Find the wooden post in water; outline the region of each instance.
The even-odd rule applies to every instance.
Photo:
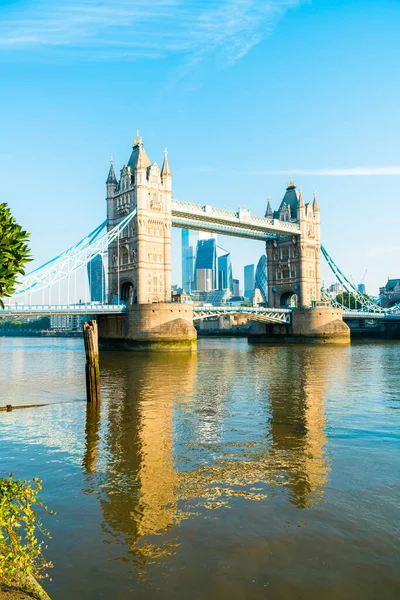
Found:
[[[86,363],[85,367],[86,373],[87,402],[95,402],[100,400],[100,376],[99,363],[98,340],[98,331],[97,322],[93,320],[83,323],[83,330],[86,358]]]

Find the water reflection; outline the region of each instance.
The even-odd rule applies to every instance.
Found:
[[[84,473],[93,474],[96,472],[98,459],[98,445],[100,436],[99,432],[100,424],[100,405],[96,403],[87,403],[86,408],[85,439],[85,451],[82,463]]]
[[[154,534],[162,535],[194,512],[228,506],[240,497],[256,501],[287,490],[287,499],[298,508],[305,508],[322,499],[329,468],[325,450],[326,443],[324,405],[325,371],[332,357],[327,348],[243,348],[242,352],[217,345],[206,352],[193,355],[104,354],[102,361],[103,394],[106,468],[100,473],[97,490],[104,520],[104,530],[119,540],[125,540],[133,554],[152,559],[173,551],[174,544],[161,538],[155,541]],[[89,475],[95,472],[98,455],[100,412],[94,407],[88,407],[86,422],[86,449],[83,462],[84,471]]]

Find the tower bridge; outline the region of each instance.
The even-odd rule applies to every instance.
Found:
[[[343,321],[341,308],[321,300],[320,259],[321,253],[320,210],[315,194],[312,202],[306,203],[293,181],[289,182],[284,196],[277,210],[273,211],[268,200],[264,216],[255,216],[245,207],[236,211],[172,199],[172,175],[166,149],[161,169],[148,158],[141,137],[137,134],[128,163],[123,166],[118,179],[111,161],[106,184],[107,220],[75,245],[25,276],[10,303],[0,312],[1,316],[23,314],[94,314],[98,316],[100,340],[106,343],[143,347],[190,349],[194,347],[197,335],[192,321],[228,313],[245,313],[250,320],[257,322],[252,336],[260,340],[266,336],[288,334],[305,340],[349,343],[349,329]],[[268,275],[268,307],[196,307],[171,302],[171,227],[201,230],[257,240],[265,244]],[[108,291],[99,304],[60,303],[60,285],[66,282],[69,299],[71,279],[81,267],[86,268],[98,254],[104,258],[107,265]],[[58,286],[59,303],[44,302],[44,290]],[[378,314],[378,309],[362,299],[364,308]],[[336,276],[346,280],[345,286],[351,284],[337,268]],[[335,273],[335,267],[326,251],[322,249]],[[37,302],[42,292],[42,303]]]

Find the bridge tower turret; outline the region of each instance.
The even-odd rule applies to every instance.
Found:
[[[106,195],[107,209],[107,216],[109,228],[113,228],[116,215],[114,209],[114,201],[113,201],[118,185],[113,165],[113,159],[111,156],[110,161],[110,166],[108,176],[106,181],[107,197]]]
[[[285,195],[278,210],[272,214],[275,219],[297,223],[301,232],[301,236],[280,236],[276,239],[267,240],[266,248],[268,267],[268,299],[269,307],[274,308],[287,306],[298,307],[310,307],[314,301],[319,301],[321,284],[320,277],[320,212],[315,193],[313,203],[305,203],[302,194],[291,179],[286,189]]]
[[[117,240],[109,246],[109,301],[114,303],[121,301],[131,304],[143,304],[164,302],[170,300],[171,288],[171,211],[172,177],[166,153],[161,172],[156,162],[151,162],[144,148],[142,139],[137,132],[129,162],[121,169],[119,183],[116,179],[112,164],[107,182],[107,204],[108,224],[109,230],[136,208],[136,215]]]

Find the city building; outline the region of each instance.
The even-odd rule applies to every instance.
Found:
[[[328,292],[335,295],[341,294],[345,291],[343,286],[341,283],[337,282],[331,284],[328,289]]]
[[[361,283],[357,285],[357,290],[361,295],[365,295],[366,293],[366,288],[365,284]]]
[[[400,279],[389,279],[384,287],[379,288],[379,296],[380,294],[379,302],[381,306],[385,308],[389,308],[396,305],[396,304],[400,304]]]
[[[57,331],[68,331],[66,330],[76,331],[81,330],[83,321],[83,317],[79,315],[50,315],[50,329]]]
[[[233,279],[232,291],[232,295],[235,297],[239,297],[241,295],[240,292],[240,284],[239,279]]]
[[[217,289],[217,243],[215,238],[204,240],[198,240],[197,247],[195,265],[195,290],[200,291],[206,291],[206,292]]]
[[[268,283],[267,260],[266,255],[262,255],[259,260],[257,266],[255,274],[254,290],[258,292],[261,299],[263,303],[268,304]]]
[[[190,294],[195,288],[196,283],[195,272],[195,267],[197,251],[197,245],[199,240],[204,240],[213,239],[217,242],[217,234],[205,232],[182,229],[181,232],[181,242],[182,278],[182,287],[185,292]]]
[[[191,293],[194,282],[194,272],[196,249],[198,238],[198,232],[185,229],[181,229],[182,256],[182,287],[185,292],[189,294]]]
[[[230,253],[226,253],[218,257],[218,290],[230,290],[232,293],[233,287],[232,266],[231,262]]]
[[[244,267],[244,295],[247,299],[251,300],[253,295],[255,280],[255,265],[251,264]]]
[[[87,269],[89,285],[90,295],[90,300],[93,302],[104,302],[106,298],[106,282],[104,265],[103,260],[101,255],[96,255],[87,265]]]
[[[241,306],[247,303],[247,299],[243,296],[237,295],[238,296],[233,296],[225,303],[229,306]]]
[[[178,288],[176,289],[172,289],[171,301],[176,303],[180,303],[187,304],[192,303],[192,300],[190,295],[185,292],[182,288]]]

